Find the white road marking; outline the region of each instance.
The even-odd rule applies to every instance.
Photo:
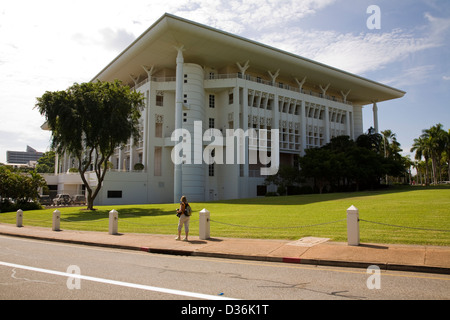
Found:
[[[45,273],[60,276],[74,278],[78,278],[84,280],[114,285],[138,289],[144,290],[164,293],[183,296],[202,299],[211,300],[235,300],[235,299],[222,296],[217,296],[204,294],[185,291],[163,288],[120,281],[113,280],[94,277],[70,273],[62,272],[51,270],[27,266],[4,262],[0,261],[0,265],[13,268],[17,268],[31,271]]]

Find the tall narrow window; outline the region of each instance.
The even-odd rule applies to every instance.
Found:
[[[209,128],[211,129],[215,128],[215,119],[213,118],[209,118]]]
[[[209,108],[215,108],[215,95],[209,95]]]
[[[162,123],[156,123],[155,126],[155,137],[158,138],[162,138]]]
[[[161,176],[162,156],[162,147],[155,147],[154,160],[154,176]]]
[[[156,98],[156,106],[161,106],[162,108],[164,101],[164,96],[162,95],[157,95]]]
[[[155,117],[155,137],[158,138],[162,138],[163,136],[163,129],[164,117],[165,116],[156,114]]]

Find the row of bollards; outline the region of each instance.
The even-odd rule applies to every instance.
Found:
[[[202,241],[210,238],[210,212],[204,208],[199,214],[199,237]],[[111,235],[118,235],[118,227],[119,213],[115,210],[111,210],[109,213],[109,218],[108,233]],[[61,231],[60,227],[61,213],[59,210],[55,210],[52,215],[52,231]],[[23,210],[19,209],[16,215],[16,227],[23,227]]]
[[[53,213],[52,222],[52,231],[60,231],[60,216],[61,214],[59,210],[55,210]],[[16,213],[16,226],[19,227],[23,227],[23,210],[19,209]]]
[[[359,227],[359,212],[357,208],[352,206],[347,209],[347,227],[348,245],[353,246],[357,246],[360,244]],[[206,209],[204,209],[199,212],[199,240],[206,240],[210,238],[210,212]],[[111,210],[109,213],[109,222],[108,233],[111,235],[118,235],[118,217],[119,213],[115,210]],[[61,214],[59,210],[55,210],[53,213],[52,222],[52,231],[60,231],[60,226]],[[16,227],[23,227],[23,211],[19,209],[16,216]]]

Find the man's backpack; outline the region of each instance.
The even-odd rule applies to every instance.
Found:
[[[192,212],[192,210],[189,204],[187,203],[186,202],[185,211],[185,215],[187,216],[191,216]]]

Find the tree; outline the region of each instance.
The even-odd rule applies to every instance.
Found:
[[[305,156],[301,157],[299,160],[301,171],[302,176],[306,178],[313,178],[315,186],[317,186],[320,194],[322,194],[324,187],[331,181],[333,173],[333,168],[331,162],[331,156],[332,152],[330,150],[323,148],[313,148],[305,150]]]
[[[445,150],[446,138],[446,133],[443,129],[443,124],[438,124],[428,129],[423,130],[422,137],[427,148],[432,161],[432,173],[433,183],[436,184],[438,183],[438,175],[440,178],[441,174],[440,165],[442,154]]]
[[[423,157],[425,160],[424,167],[425,165],[425,185],[428,185],[428,175],[429,177],[428,168],[428,161],[430,157],[430,150],[426,140],[422,137],[421,137],[414,139],[414,142],[410,152],[415,152],[415,159],[419,161],[419,165],[420,165],[420,161]]]
[[[13,211],[19,209],[37,209],[40,207],[36,201],[38,197],[39,188],[46,188],[46,180],[35,171],[24,172],[7,166],[0,166],[0,211]],[[10,205],[12,200],[14,205]]]
[[[54,151],[51,151],[44,153],[42,157],[38,159],[38,161],[36,167],[36,171],[39,173],[54,173],[55,165],[55,153]]]
[[[380,134],[375,132],[374,128],[369,128],[368,132],[365,134],[360,135],[356,140],[356,144],[360,147],[373,151],[377,153],[381,153],[382,146],[382,142],[383,138]]]
[[[381,146],[381,150],[384,154],[386,158],[390,158],[399,159],[401,158],[400,152],[404,151],[400,148],[400,144],[397,140],[396,134],[391,131],[390,129],[381,132],[382,137]]]
[[[445,142],[445,150],[446,160],[448,168],[448,181],[450,181],[450,129],[449,129],[444,136]]]
[[[76,83],[65,91],[47,92],[37,100],[36,106],[41,114],[45,116],[48,125],[52,132],[52,148],[59,154],[69,153],[78,159],[78,169],[87,192],[87,210],[93,210],[93,203],[101,188],[107,169],[108,160],[114,152],[115,148],[127,142],[130,137],[134,137],[134,142],[139,140],[139,121],[144,103],[144,98],[142,94],[131,90],[128,86],[124,86],[119,80],[112,82]],[[92,167],[97,177],[97,185],[93,191],[84,174]]]
[[[273,184],[277,186],[277,192],[281,195],[288,195],[288,188],[297,185],[300,181],[300,177],[299,168],[285,165],[281,165],[276,175],[269,175],[265,180],[265,184],[268,185]]]

